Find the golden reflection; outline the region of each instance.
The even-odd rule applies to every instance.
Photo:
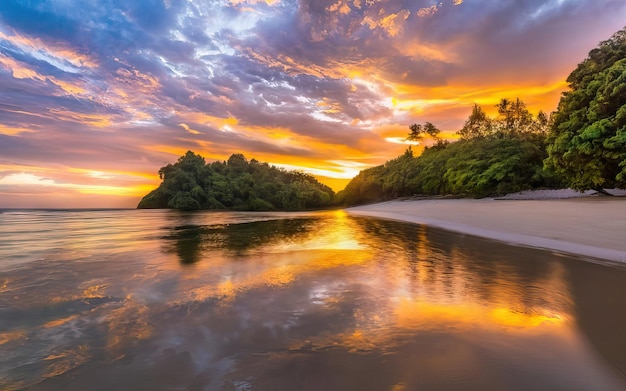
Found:
[[[526,312],[521,312],[505,307],[492,308],[473,303],[436,303],[406,298],[401,298],[397,303],[394,309],[394,313],[396,317],[397,326],[404,328],[419,329],[435,329],[441,327],[443,323],[449,327],[456,327],[460,329],[468,327],[483,327],[514,328],[519,332],[541,326],[547,323],[557,325],[565,322],[563,315]],[[541,311],[543,309],[534,309]]]
[[[97,285],[89,286],[88,288],[84,289],[82,294],[84,298],[100,298],[105,297],[103,292],[102,292],[108,285],[104,284],[106,285]]]
[[[295,273],[297,273],[297,268],[292,265],[283,265],[268,270],[261,274],[259,279],[261,284],[269,286],[283,286],[288,284],[294,281],[295,277]]]
[[[150,324],[150,314],[149,307],[136,301],[132,295],[128,295],[124,301],[122,306],[112,310],[106,318],[107,335],[106,349],[112,357],[120,357],[123,353],[130,346],[138,341],[145,340],[152,336],[152,327]]]
[[[237,291],[237,288],[230,279],[228,279],[217,286],[216,292],[218,296],[234,297]],[[210,296],[207,295],[207,290],[202,290],[201,288],[194,291],[194,298],[197,300],[203,301]]]
[[[45,328],[53,328],[61,326],[72,321],[76,319],[78,319],[79,315],[72,315],[65,318],[57,319],[50,321],[46,323],[41,327]]]
[[[472,270],[471,256],[459,247],[452,247],[435,254],[432,249],[442,247],[431,236],[431,231],[424,227],[398,232],[393,225],[360,224],[343,210],[324,213],[326,217],[281,228],[285,231],[273,237],[264,238],[260,245],[239,251],[236,263],[226,253],[218,252],[208,255],[202,247],[207,239],[202,232],[198,234],[198,262],[178,279],[179,293],[170,300],[169,305],[186,304],[191,309],[197,304],[217,297],[220,306],[231,305],[242,293],[260,289],[289,287],[299,280],[329,270],[341,278],[341,286],[311,287],[311,295],[322,308],[340,308],[345,300],[343,286],[353,284],[363,287],[361,295],[367,298],[368,305],[356,308],[352,314],[353,324],[337,333],[311,340],[317,346],[341,346],[355,352],[389,348],[396,343],[398,334],[442,331],[460,333],[475,330],[522,335],[532,333],[556,332],[571,325],[563,267],[556,263],[532,281],[561,294],[535,299],[532,292],[526,292],[528,283],[506,264],[494,263],[487,275],[481,276],[481,269]],[[126,348],[135,342],[152,337],[153,329],[150,323],[150,308],[129,294],[120,308],[113,309],[107,317],[107,349],[113,358],[122,357]],[[92,282],[83,289],[81,298],[104,297],[105,284]],[[46,323],[45,327],[56,327],[72,321],[74,316]],[[158,271],[171,273],[181,267],[174,261],[170,269],[161,262]],[[377,267],[371,262],[382,258],[386,260]],[[293,347],[303,347],[303,341],[295,341]],[[147,279],[158,278],[158,274],[142,276]],[[234,231],[219,232],[221,238]]]
[[[81,293],[75,294],[66,294],[62,296],[57,296],[49,298],[49,303],[55,304],[67,302],[76,300],[93,299],[102,298],[106,297],[103,291],[108,285],[95,285],[86,287]],[[75,223],[74,222],[73,229],[77,230],[83,228]],[[75,244],[76,249],[81,249],[80,244]],[[67,321],[71,320],[70,318],[66,318]],[[54,322],[58,322],[61,320],[53,321]],[[46,326],[49,327],[57,327],[55,326]]]
[[[79,345],[74,349],[67,350],[56,354],[52,354],[43,359],[49,362],[45,369],[45,371],[42,376],[44,378],[49,378],[61,375],[87,362],[91,359],[91,355],[89,352],[89,347],[86,345]]]
[[[551,315],[529,314],[519,312],[515,312],[508,308],[496,308],[491,311],[490,318],[494,320],[494,323],[505,326],[509,326],[521,328],[532,328],[537,327],[545,323],[561,323],[565,321],[560,315],[555,314]]]
[[[135,357],[168,347],[173,335],[180,336],[181,344],[198,344],[199,333],[216,339],[208,349],[236,346],[260,335],[270,348],[303,350],[335,348],[358,354],[378,353],[395,354],[422,337],[429,341],[450,336],[480,344],[484,335],[503,345],[540,336],[567,342],[576,329],[567,266],[547,255],[534,259],[508,259],[510,247],[493,243],[485,250],[484,242],[447,234],[425,227],[352,217],[342,210],[310,213],[214,213],[140,212],[149,217],[138,226],[157,225],[167,232],[141,230],[136,234],[155,238],[148,242],[123,234],[107,236],[105,242],[117,237],[142,256],[123,258],[124,265],[133,264],[133,269],[119,269],[120,263],[102,261],[85,266],[86,273],[72,273],[48,294],[36,295],[38,302],[28,304],[34,308],[59,308],[54,319],[45,314],[36,326],[23,332],[17,329],[0,334],[0,345],[8,351],[30,339],[46,338],[39,360],[44,377],[61,375],[105,353],[107,365],[126,356]],[[182,266],[176,249],[180,241],[190,241],[198,262]],[[61,231],[87,231],[102,220],[66,222]],[[77,242],[73,254],[91,248],[88,240],[104,240],[100,234]],[[412,387],[395,378],[385,389],[398,391]],[[0,293],[14,294],[10,290],[8,278],[0,282]],[[222,334],[224,325],[232,325],[228,335]],[[257,308],[259,297],[269,308]],[[136,227],[128,222],[115,227]],[[532,258],[534,253],[516,251]],[[50,278],[44,269],[40,278]],[[106,246],[106,252],[119,251]]]
[[[305,240],[296,242],[288,241],[284,241],[273,246],[281,251],[324,250],[365,250],[367,247],[361,243],[353,235],[353,228],[352,223],[345,211],[341,210],[332,212],[334,219],[331,225],[321,227],[318,231],[311,235]]]
[[[405,391],[406,389],[406,384],[403,382],[396,384],[392,387],[390,391]]]
[[[428,254],[428,250],[427,246],[429,245],[427,238],[425,234],[425,226],[419,226],[416,244],[417,248],[417,255],[416,253],[417,261],[417,269],[415,274],[417,274],[417,278],[420,284],[426,284],[429,279],[430,269],[432,265],[428,263],[423,261],[427,259]]]
[[[26,337],[26,332],[23,330],[15,330],[13,331],[12,331],[0,333],[0,346],[1,346],[7,343],[18,340],[23,339]]]
[[[360,341],[381,339],[368,334],[373,330],[383,332],[392,328],[429,330],[444,325],[458,329],[482,327],[504,329],[520,332],[531,329],[568,324],[570,318],[567,288],[564,282],[562,266],[554,263],[535,283],[562,293],[541,299],[533,292],[523,293],[528,282],[521,279],[517,272],[504,264],[494,264],[488,280],[481,279],[479,270],[468,269],[469,259],[454,246],[446,255],[436,254],[431,250],[438,245],[431,241],[427,227],[417,227],[415,236],[400,240],[393,232],[382,231],[365,233],[345,211],[327,212],[330,218],[318,221],[311,232],[299,237],[285,237],[260,247],[270,255],[254,255],[254,268],[236,268],[228,258],[212,257],[211,263],[199,262],[194,273],[190,273],[184,278],[185,289],[192,300],[202,301],[215,296],[232,301],[239,293],[262,287],[287,286],[305,275],[327,270],[364,265],[368,267],[378,252],[392,252],[394,248],[407,248],[403,258],[398,258],[366,278],[357,274],[349,276],[368,287],[367,292],[388,292],[388,296],[376,298],[375,308],[358,310],[354,315],[357,327],[344,338],[352,344],[361,345]],[[200,276],[211,270],[228,270],[225,278],[209,284]],[[339,302],[338,291],[325,293],[324,304],[331,307]],[[375,242],[390,237],[386,248],[378,248],[368,237],[376,236]]]
[[[279,259],[276,263],[264,262],[262,258],[256,260],[258,270],[254,273],[244,272],[234,272],[223,281],[213,284],[204,284],[203,279],[196,274],[191,274],[183,281],[185,285],[185,290],[191,293],[181,301],[204,301],[213,297],[218,297],[222,300],[231,301],[235,299],[239,293],[264,287],[276,287],[287,286],[305,274],[342,267],[353,266],[367,263],[371,258],[371,254],[364,251],[346,250],[333,251],[327,250],[311,251],[296,251],[288,252],[283,255],[273,254],[272,259]],[[211,267],[221,268],[225,265],[215,261]],[[228,263],[228,259],[223,262]]]
[[[380,227],[370,228],[369,237],[388,238],[387,247],[377,251],[394,253],[394,247],[405,248],[404,259],[399,257],[366,279],[355,279],[366,286],[364,292],[387,292],[387,295],[370,297],[370,306],[357,308],[352,315],[354,326],[333,335],[327,335],[311,342],[316,346],[342,346],[354,352],[376,349],[386,350],[396,344],[398,335],[410,335],[420,332],[447,332],[461,335],[466,332],[472,331],[508,335],[566,334],[572,328],[571,301],[562,264],[554,262],[544,266],[545,270],[528,281],[528,273],[520,272],[526,265],[503,262],[495,262],[489,265],[490,269],[481,269],[463,249],[455,246],[434,254],[433,249],[442,247],[430,238],[432,232],[425,227],[417,227],[415,236],[399,237],[397,233],[388,231],[383,223]],[[331,290],[324,301],[328,308],[341,304],[341,292]],[[334,226],[341,227],[343,217],[339,214]],[[536,291],[528,286],[540,286],[544,291]],[[292,347],[297,348],[305,346],[296,341]],[[554,293],[545,296],[546,289]],[[363,261],[376,259],[376,255]],[[367,242],[359,244],[367,248]],[[355,228],[352,220],[353,238]]]
[[[315,346],[342,346],[352,352],[370,351],[376,349],[386,350],[391,349],[399,342],[398,337],[404,335],[415,335],[421,332],[443,332],[461,335],[468,332],[486,331],[495,335],[530,335],[550,333],[566,337],[570,328],[567,316],[562,314],[535,312],[518,312],[508,308],[493,308],[473,303],[435,303],[413,298],[401,298],[392,303],[383,304],[372,310],[388,314],[387,316],[354,313],[356,324],[352,330],[307,341]],[[303,347],[302,343],[296,341],[291,348],[298,349]],[[538,312],[543,309],[533,309]]]

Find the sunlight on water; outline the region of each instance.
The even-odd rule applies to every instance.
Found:
[[[626,272],[536,250],[525,249],[419,226],[349,216],[341,211],[306,213],[182,213],[174,211],[5,211],[0,217],[0,383],[3,389],[63,390],[106,389],[305,390],[411,390],[416,389],[479,390],[625,390],[623,374],[626,369],[626,323],[621,301],[626,295]]]

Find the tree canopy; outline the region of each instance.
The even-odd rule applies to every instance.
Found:
[[[490,118],[480,106],[475,104],[470,115],[466,121],[462,129],[457,132],[462,140],[490,137],[503,138],[524,138],[542,136],[548,131],[549,121],[548,116],[541,110],[535,117],[530,113],[525,103],[518,98],[515,101],[504,98],[496,105],[498,112],[497,118]]]
[[[430,122],[425,122],[424,125],[414,123],[409,126],[410,132],[405,140],[415,141],[419,141],[423,140],[426,135],[433,139],[439,141],[439,136],[440,130],[434,125]]]
[[[545,162],[546,166],[554,169],[566,179],[570,187],[580,190],[626,186],[626,27],[592,50],[584,61],[580,63],[567,79],[570,89],[562,95],[549,133],[547,150],[549,155]]]
[[[206,163],[204,158],[188,150],[175,164],[167,164],[158,171],[162,182],[159,187],[148,194],[140,202],[137,208],[170,208],[184,210],[213,209],[248,210],[296,210],[318,208],[329,206],[333,200],[334,192],[327,186],[320,183],[311,175],[296,171],[288,171],[253,159],[249,161],[241,154],[234,154],[225,162]]]
[[[450,195],[480,197],[499,195],[529,189],[562,185],[559,179],[543,167],[543,160],[547,157],[545,140],[548,123],[547,116],[541,112],[536,116],[532,115],[521,100],[503,99],[497,106],[499,115],[495,118],[489,118],[480,106],[475,105],[463,128],[458,132],[461,137],[459,141],[452,143],[439,140],[435,145],[425,148],[420,156],[414,157],[410,146],[403,155],[389,161],[383,165],[362,171],[336,197],[339,203],[350,205],[384,200],[413,195]],[[437,127],[412,124],[407,140],[420,140],[426,136],[438,136],[438,130],[432,134],[428,130]]]

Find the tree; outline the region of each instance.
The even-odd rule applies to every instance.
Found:
[[[338,203],[349,205],[386,200],[399,197],[417,195],[457,195],[478,197],[495,196],[523,190],[546,187],[560,187],[562,183],[543,167],[543,161],[547,156],[545,148],[545,134],[521,134],[514,136],[500,137],[494,133],[483,137],[475,137],[451,143],[441,143],[425,148],[421,155],[414,157],[410,147],[400,156],[387,162],[383,165],[361,171],[337,196]]]
[[[497,131],[503,137],[513,136],[528,132],[533,122],[533,116],[528,110],[525,103],[518,98],[514,101],[505,98],[503,98],[497,106],[499,115],[496,123],[498,124]]]
[[[429,122],[425,122],[423,128],[426,133],[427,134],[432,138],[438,141],[439,137],[440,130],[433,125],[433,124]]]
[[[570,90],[562,94],[548,137],[548,157],[545,161],[545,165],[565,177],[571,187],[578,190],[595,189],[602,192],[609,187],[626,187],[626,27],[613,35],[609,40],[601,42],[598,48],[593,49],[588,56],[569,76],[567,80]]]
[[[461,139],[468,139],[484,137],[492,133],[493,122],[486,114],[478,104],[474,104],[472,112],[462,128],[458,133],[461,137]]]
[[[548,116],[543,111],[539,111],[536,117],[531,114],[527,108],[526,104],[518,98],[514,100],[504,98],[495,106],[498,110],[498,116],[495,118],[488,117],[481,107],[475,104],[470,115],[466,121],[462,129],[457,132],[461,137],[461,140],[469,140],[479,138],[493,137],[500,138],[516,138],[520,137],[530,139],[545,138],[549,122]]]
[[[533,133],[545,135],[549,130],[550,124],[550,119],[546,113],[540,110],[537,115],[531,126],[531,130]]]
[[[440,130],[434,125],[430,122],[425,122],[424,125],[414,123],[409,126],[410,132],[405,140],[412,141],[422,141],[426,135],[427,136],[435,140],[439,140],[439,136]]]
[[[422,140],[424,136],[424,132],[423,127],[421,124],[414,124],[416,123],[409,125],[410,132],[406,139],[408,141],[420,141]]]
[[[170,208],[183,210],[214,209],[260,210],[318,208],[329,206],[333,200],[334,192],[327,186],[320,183],[311,175],[300,172],[288,171],[252,159],[249,163],[243,154],[234,154],[226,161],[206,164],[204,158],[189,151],[173,164],[167,164],[158,171],[162,182],[159,187],[147,195],[140,201],[138,208]]]

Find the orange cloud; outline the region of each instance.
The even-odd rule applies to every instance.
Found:
[[[232,117],[217,117],[209,115],[204,113],[198,112],[193,112],[187,111],[185,112],[177,112],[178,117],[186,122],[191,123],[202,125],[211,126],[216,128],[221,129],[228,126],[236,126],[239,122],[236,118]]]
[[[135,69],[118,68],[116,71],[117,78],[116,79],[118,82],[131,88],[136,91],[138,89],[145,93],[148,92],[153,92],[160,87],[160,84],[156,78],[141,72]]]
[[[0,125],[0,134],[6,135],[9,136],[17,136],[23,133],[31,133],[35,131],[31,129],[30,129],[15,127],[8,127],[1,124]]]
[[[198,135],[202,133],[198,131],[190,128],[187,124],[183,123],[180,123],[179,126],[180,126],[186,131],[191,134],[196,135]]]
[[[27,65],[21,62],[15,60],[0,53],[0,66],[5,69],[11,72],[13,77],[19,79],[29,79],[44,82],[49,81],[61,89],[65,95],[76,95],[83,94],[87,91],[83,87],[77,84],[59,80],[57,78],[50,76],[41,74],[32,69]]]
[[[426,17],[431,16],[438,12],[440,6],[436,5],[431,5],[433,6],[421,8],[417,11],[417,15],[421,17]]]
[[[350,7],[346,1],[341,0],[336,3],[333,4],[327,8],[327,11],[332,12],[338,12],[341,14],[349,14],[351,11]]]
[[[108,128],[113,124],[115,116],[114,115],[92,114],[81,113],[73,112],[68,110],[56,109],[50,109],[49,112],[54,115],[55,118],[60,119],[67,121],[76,122],[88,125],[97,128],[104,129]]]
[[[22,50],[28,53],[38,53],[39,56],[43,56],[43,60],[54,60],[62,62],[67,62],[77,68],[94,68],[98,66],[97,62],[93,57],[79,52],[72,48],[58,42],[44,41],[40,38],[26,37],[28,36],[18,34],[8,35],[0,30],[0,39],[8,41]]]

